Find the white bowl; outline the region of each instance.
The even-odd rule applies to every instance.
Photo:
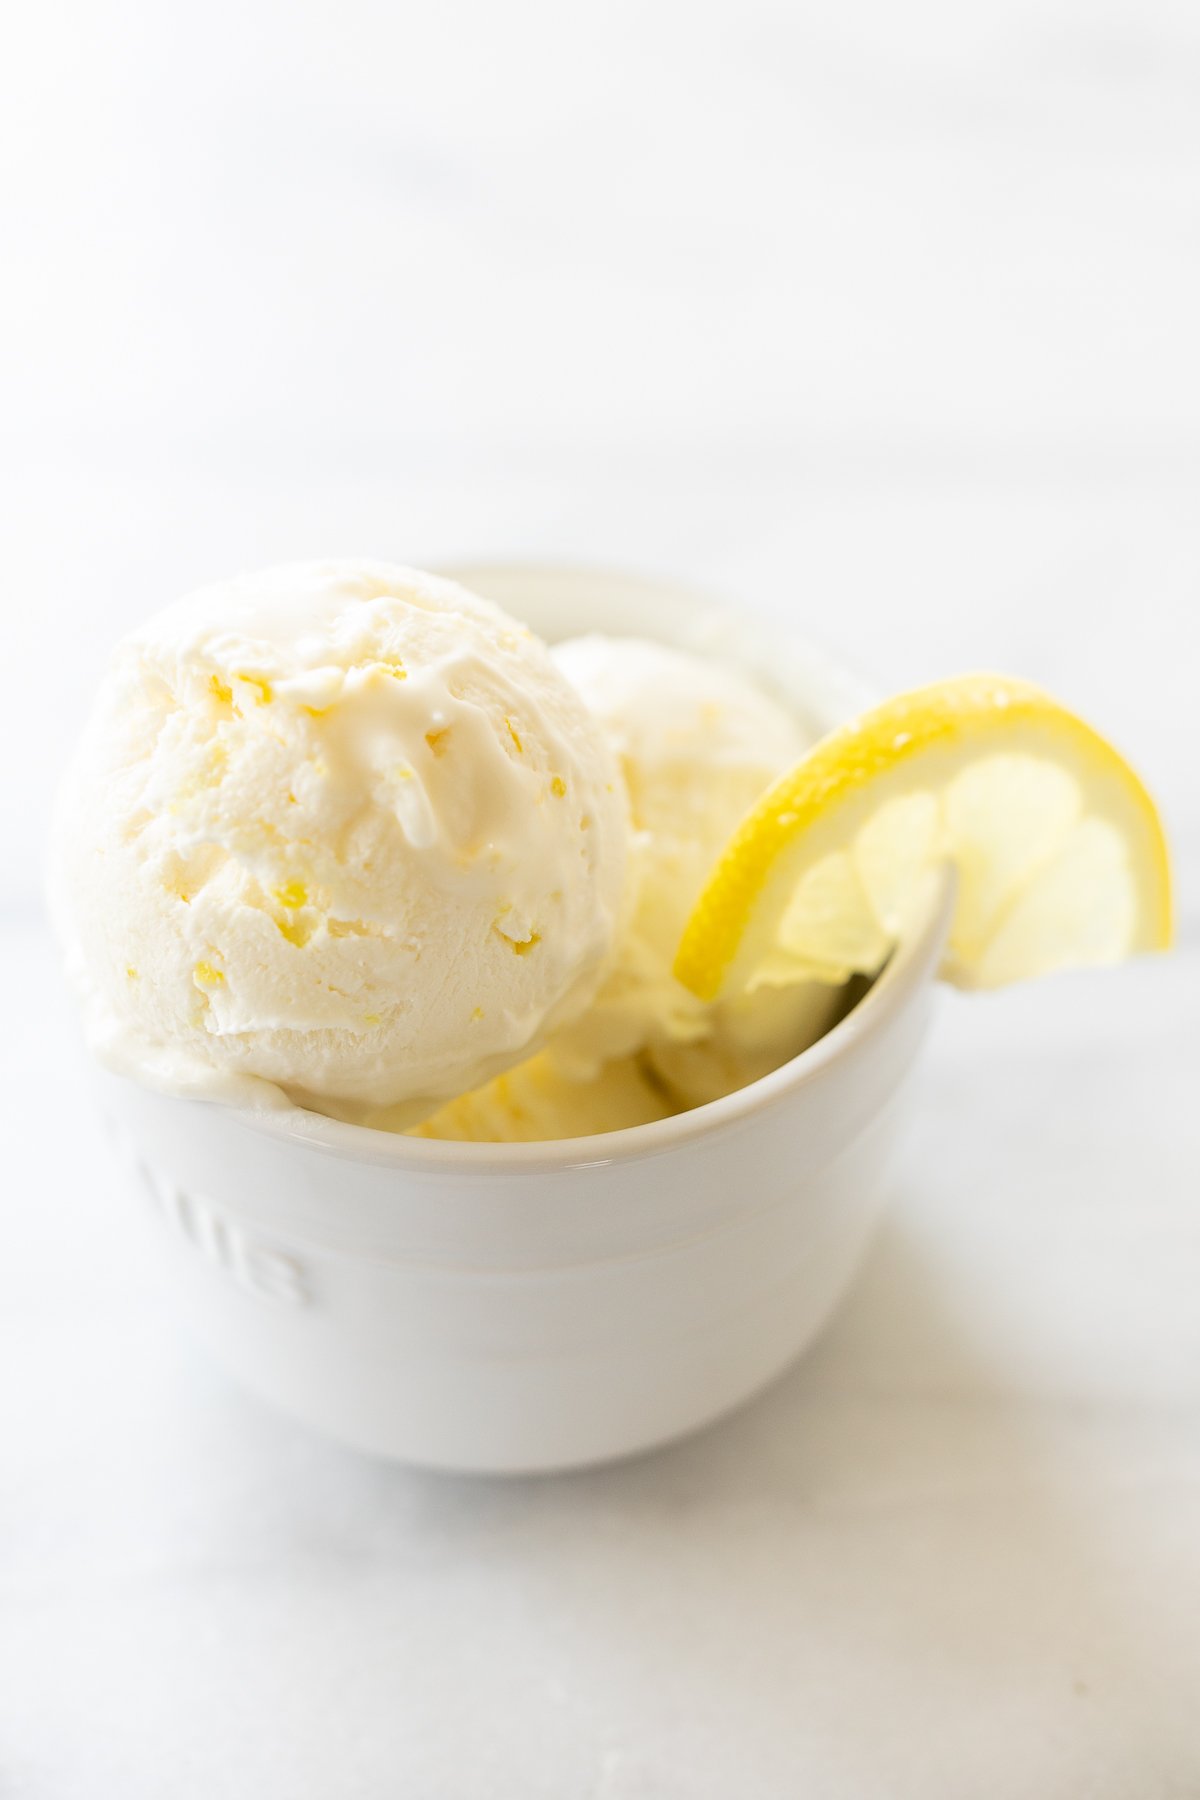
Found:
[[[449,1469],[486,1472],[547,1470],[592,1463],[646,1449],[706,1424],[765,1385],[814,1338],[845,1292],[880,1212],[886,1163],[902,1123],[949,912],[947,892],[933,917],[901,948],[859,1006],[813,1047],[754,1085],[688,1114],[604,1136],[527,1145],[481,1145],[408,1139],[296,1111],[256,1113],[180,1099],[101,1071],[101,1100],[123,1150],[150,1195],[179,1308],[218,1359],[249,1388],[312,1426],[371,1452]],[[593,628],[639,632],[676,642],[732,644],[822,726],[863,696],[801,648],[763,638],[758,656],[744,626],[680,591],[598,572],[469,569],[461,573],[554,638]]]

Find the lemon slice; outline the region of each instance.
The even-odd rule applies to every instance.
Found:
[[[685,927],[674,972],[690,991],[707,1000],[804,978],[834,982],[877,971],[927,900],[947,864],[957,872],[956,903],[942,975],[960,987],[993,987],[1068,967],[1112,963],[1138,952],[1167,948],[1171,934],[1170,871],[1163,828],[1150,794],[1118,753],[1089,726],[1032,685],[988,674],[947,680],[894,698],[833,732],[765,794],[731,837]]]

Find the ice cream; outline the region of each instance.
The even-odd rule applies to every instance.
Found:
[[[384,563],[350,561],[277,568],[201,590],[158,616],[118,646],[62,797],[55,835],[52,902],[96,1046],[109,1061],[155,1084],[232,1098],[289,1099],[350,1118],[388,1111],[395,1125],[517,1063],[586,1008],[614,946],[626,891],[626,799],[606,733],[537,638],[497,608],[448,582]]]
[[[591,1007],[555,1036],[550,1049],[565,1071],[583,1079],[614,1058],[640,1053],[681,1105],[693,1106],[742,1085],[795,1054],[823,1030],[837,1002],[828,986],[798,982],[720,1007],[704,1006],[675,981],[671,968],[684,924],[714,862],[740,819],[774,779],[798,760],[811,742],[792,713],[735,667],[644,639],[590,635],[556,645],[554,658],[600,723],[618,759],[631,805],[634,912],[619,941],[615,961]]]
[[[623,1058],[606,1064],[590,1080],[570,1077],[549,1053],[543,1052],[501,1076],[447,1104],[412,1130],[411,1135],[428,1138],[485,1142],[517,1142],[575,1138],[643,1125],[670,1116],[678,1108],[638,1058]]]
[[[622,772],[633,826],[629,914],[606,977],[591,1005],[553,1036],[537,1057],[452,1102],[415,1130],[414,1135],[482,1141],[568,1138],[640,1125],[731,1092],[788,1060],[827,1027],[841,1000],[827,985],[795,980],[719,1006],[703,1005],[677,983],[671,969],[684,923],[717,856],[741,818],[776,776],[794,764],[810,742],[794,716],[739,669],[647,640],[593,635],[561,643],[551,652],[605,730]]]

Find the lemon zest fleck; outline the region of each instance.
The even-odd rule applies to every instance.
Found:
[[[308,900],[308,890],[303,882],[293,879],[273,889],[275,898],[284,908],[295,909],[304,906]]]
[[[298,918],[275,920],[276,926],[282,936],[296,947],[304,947],[313,935],[313,927],[306,922]]]

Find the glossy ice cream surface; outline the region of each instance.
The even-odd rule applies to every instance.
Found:
[[[539,640],[497,608],[448,582],[384,563],[347,562],[277,568],[200,591],[157,616],[117,648],[59,806],[52,877],[53,905],[96,1048],[110,1062],[160,1086],[263,1104],[287,1099],[352,1118],[387,1107],[393,1123],[407,1122],[522,1058],[585,1007],[613,950],[626,887],[627,822],[619,772],[604,734]]]

